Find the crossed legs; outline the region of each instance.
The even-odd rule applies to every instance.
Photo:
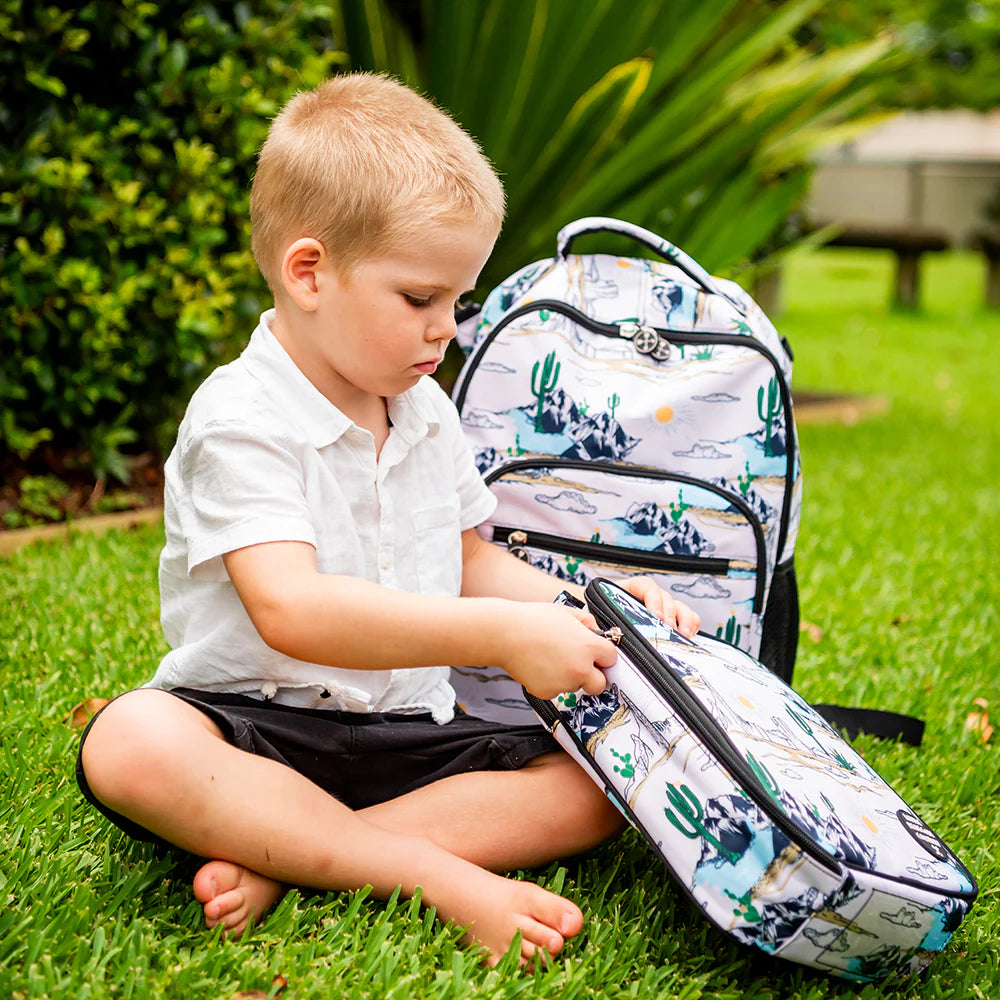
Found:
[[[583,915],[573,903],[531,883],[504,879],[493,872],[534,866],[593,847],[622,829],[619,815],[575,763],[561,753],[547,754],[519,771],[477,772],[450,777],[368,809],[353,811],[288,767],[231,747],[211,720],[192,706],[160,690],[138,690],[116,699],[95,722],[83,747],[83,766],[91,789],[101,802],[182,849],[212,859],[196,875],[193,888],[210,925],[223,922],[229,932],[238,933],[252,916],[260,917],[290,884],[342,891],[372,885],[375,896],[386,897],[399,885],[408,897],[420,886],[424,903],[435,906],[441,918],[469,927],[466,938],[484,945],[491,963],[497,961],[520,930],[525,961],[540,947],[553,954],[582,927]]]

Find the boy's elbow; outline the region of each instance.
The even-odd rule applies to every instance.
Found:
[[[273,650],[288,655],[295,655],[291,651],[297,635],[301,635],[301,627],[297,620],[301,612],[301,604],[288,597],[280,595],[273,595],[259,601],[254,607],[247,610],[253,624],[263,642]]]

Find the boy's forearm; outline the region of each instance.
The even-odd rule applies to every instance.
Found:
[[[269,620],[254,621],[266,642],[274,648],[297,659],[344,668],[377,670],[438,665],[461,662],[473,666],[493,664],[499,659],[500,636],[496,633],[505,616],[497,600],[467,600],[412,594],[349,577],[319,574],[297,599],[290,599],[296,610],[289,612],[288,606]]]
[[[502,603],[495,600],[461,600],[398,591],[353,577],[319,573],[313,548],[303,543],[271,543],[240,549],[224,555],[226,569],[248,614],[262,639],[272,648],[299,660],[352,669],[391,669],[446,664],[454,662],[482,665],[494,664],[502,651],[504,613]]]

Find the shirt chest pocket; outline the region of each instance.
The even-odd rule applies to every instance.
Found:
[[[461,588],[462,562],[462,547],[459,523],[460,511],[458,499],[453,498],[413,510],[411,514],[411,527],[415,541],[416,571],[420,592],[424,594],[443,596],[458,596]]]

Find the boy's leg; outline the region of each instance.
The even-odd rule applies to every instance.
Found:
[[[553,953],[582,926],[582,915],[575,905],[530,883],[505,880],[435,844],[423,833],[395,830],[388,814],[379,822],[351,810],[294,771],[278,763],[240,751],[224,741],[218,729],[202,712],[164,692],[140,689],[114,701],[95,722],[83,749],[83,766],[92,791],[106,805],[181,848],[237,866],[208,868],[218,880],[225,872],[240,872],[255,899],[264,899],[254,873],[270,880],[327,889],[349,889],[371,884],[376,895],[387,896],[398,884],[408,896],[420,885],[425,903],[436,906],[442,918],[471,926],[470,937],[484,944],[493,960],[503,954],[518,930],[522,935],[522,954],[527,958],[540,946]],[[413,802],[399,815],[408,821]]]
[[[537,866],[590,849],[621,832],[626,821],[599,788],[566,753],[558,752],[540,756],[518,771],[477,771],[445,778],[406,794],[360,811],[360,815],[385,828],[424,836],[447,850],[486,869],[497,872]]]

